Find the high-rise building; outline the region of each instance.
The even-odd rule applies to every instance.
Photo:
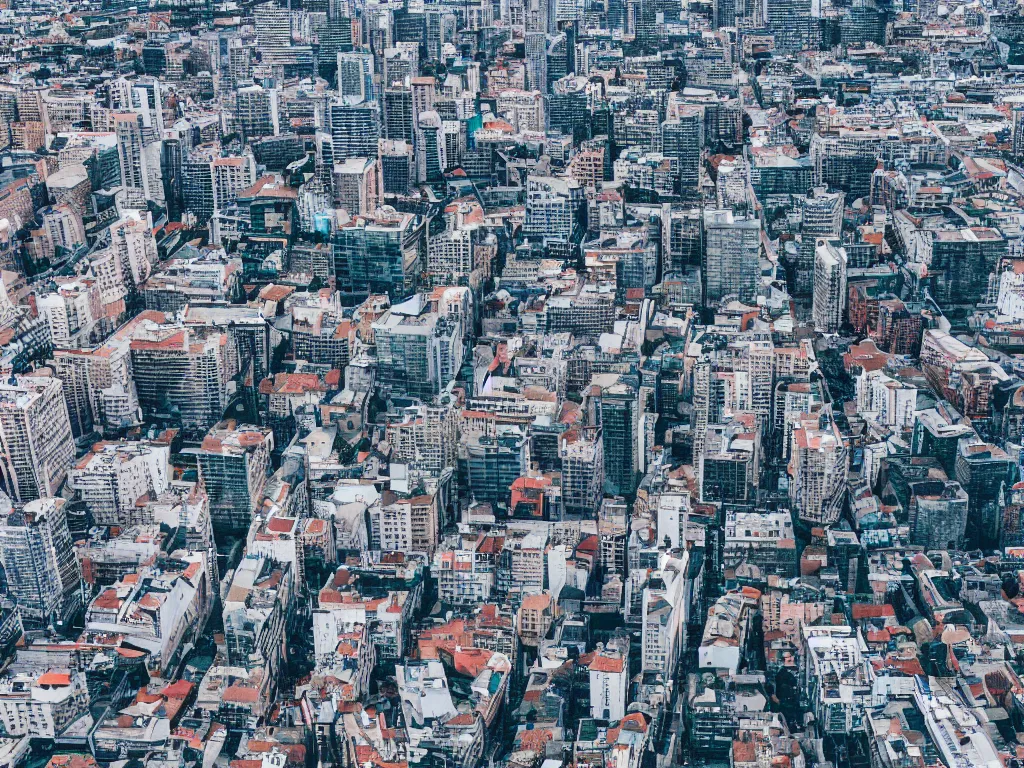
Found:
[[[277,92],[273,89],[266,89],[259,85],[254,84],[243,88],[239,88],[236,95],[235,119],[238,128],[248,140],[265,136],[278,135]]]
[[[24,501],[57,495],[75,456],[75,447],[61,381],[55,378],[30,376],[12,376],[9,380],[0,384],[0,488],[15,501]]]
[[[236,568],[223,604],[223,620],[227,663],[250,671],[259,670],[260,679],[265,681],[265,695],[272,695],[277,685],[288,642],[286,627],[290,603],[295,592],[297,575],[287,564],[282,564],[263,554],[247,553]]]
[[[559,456],[561,463],[561,472],[562,504],[564,513],[568,516],[578,516],[588,519],[593,516],[600,505],[603,493],[604,479],[604,447],[600,429],[596,427],[582,427],[566,431],[560,438]]]
[[[157,247],[148,215],[139,215],[134,212],[128,214],[110,225],[110,248],[116,258],[123,278],[134,286],[140,285],[149,275],[153,264],[158,260]]]
[[[379,144],[379,156],[381,187],[379,191],[381,195],[408,195],[414,174],[414,155],[411,143],[401,140],[382,139]]]
[[[975,437],[963,439],[959,442],[955,466],[955,478],[966,493],[969,500],[966,537],[968,547],[991,548],[998,540],[1002,513],[999,501],[1005,491],[1016,482],[1019,476],[1019,470],[1013,458],[1004,450],[998,446]]]
[[[808,524],[818,526],[835,524],[842,512],[846,496],[848,453],[829,406],[823,406],[817,414],[803,414],[792,430],[789,468],[789,496],[799,519]]]
[[[793,295],[802,296],[812,295],[814,288],[814,267],[818,238],[834,239],[840,236],[842,228],[845,195],[841,192],[829,193],[824,188],[817,188],[801,200],[801,222],[800,227],[801,237],[795,269],[795,283],[792,287]]]
[[[377,347],[378,369],[378,381],[395,394],[405,394],[428,399],[444,391],[457,376],[464,358],[463,327],[461,318],[444,313],[431,311],[423,295],[419,294],[400,304],[395,305],[378,321],[372,325]]]
[[[249,153],[241,156],[216,158],[211,164],[213,192],[213,207],[215,211],[222,211],[235,201],[240,192],[253,186],[256,180],[256,169],[253,157]]]
[[[271,455],[273,448],[273,432],[269,428],[238,424],[232,420],[217,423],[207,434],[198,449],[191,449],[197,458],[200,473],[209,496],[212,526],[218,535],[243,533],[248,530],[254,513],[259,509],[271,467]]]
[[[933,550],[959,549],[963,547],[968,514],[968,496],[958,482],[942,479],[926,479],[910,483],[910,500],[908,518],[912,543],[925,547],[926,551]]]
[[[737,218],[730,210],[706,210],[704,216],[704,237],[705,241],[703,270],[704,282],[704,303],[713,306],[727,296],[735,296],[744,303],[751,304],[755,301],[760,274],[760,220],[755,218]]]
[[[417,182],[422,183],[435,183],[441,181],[448,164],[442,121],[436,111],[424,111],[419,114],[415,135],[416,156],[417,164]]]
[[[737,21],[738,5],[742,5],[735,0],[714,0],[712,11],[713,13],[713,25],[714,29],[737,27]]]
[[[79,460],[69,472],[68,485],[76,491],[80,499],[87,504],[96,525],[107,526],[127,526],[140,500],[159,497],[169,486],[169,445],[141,441],[128,443],[102,442],[94,444],[91,451]]]
[[[760,434],[756,415],[752,413],[737,414],[731,423],[708,426],[701,455],[696,458],[701,502],[752,503],[755,499],[760,469]]]
[[[289,10],[276,2],[266,2],[252,9],[258,49],[265,55],[275,56],[279,55],[292,44],[291,20]]]
[[[986,296],[991,275],[1008,251],[1007,239],[997,230],[986,226],[957,229],[946,229],[935,231],[931,249],[932,254],[928,272],[932,285],[931,291],[937,301],[958,303],[975,304]]]
[[[397,47],[385,49],[383,56],[383,83],[385,87],[403,86],[410,82],[418,70],[418,45],[415,50],[407,44],[401,43]]]
[[[377,187],[379,176],[376,159],[357,157],[350,157],[342,162],[335,163],[333,174],[334,200],[336,208],[346,211],[352,216],[372,214],[376,209],[379,195]]]
[[[847,295],[847,263],[845,250],[824,239],[818,239],[816,248],[814,268],[813,317],[816,330],[822,333],[837,333],[843,322]]]
[[[334,162],[340,162],[352,157],[367,158],[376,158],[377,146],[381,131],[379,109],[376,102],[361,102],[357,104],[332,104],[329,109],[330,128],[334,154]]]
[[[411,214],[390,212],[372,216],[357,216],[348,224],[337,229],[334,235],[334,267],[338,290],[345,294],[365,297],[372,293],[388,293],[393,299],[410,295],[423,268],[425,260],[425,221]]]
[[[576,180],[557,177],[532,175],[527,179],[525,217],[523,233],[527,238],[537,238],[546,243],[557,242],[567,244],[573,240],[579,224],[579,208],[583,199],[583,189]]]
[[[662,123],[662,151],[665,156],[677,158],[679,166],[679,178],[680,194],[685,197],[695,197],[700,179],[700,167],[703,142],[703,109],[694,105],[685,105],[679,109],[677,118]]]
[[[229,354],[227,335],[215,330],[189,328],[181,325],[153,325],[137,332],[130,345],[132,372],[139,403],[145,417],[167,417],[179,419],[186,428],[193,430],[206,430],[221,419],[227,404],[227,385],[234,372],[231,367],[237,364],[234,354]]]
[[[373,54],[368,52],[342,52],[337,54],[338,78],[338,89],[343,101],[350,103],[359,103],[374,100],[374,61]]]
[[[543,32],[527,32],[525,36],[525,56],[527,72],[527,87],[531,90],[536,90],[546,94],[548,90],[547,63],[547,35]]]
[[[138,189],[145,189],[146,179],[146,173],[144,151],[144,142],[142,132],[142,120],[140,116],[133,112],[117,113],[112,116],[117,142],[121,172],[121,182],[123,186]]]
[[[215,204],[212,162],[215,158],[215,148],[212,144],[194,150],[182,161],[182,194],[185,210],[196,219],[197,224],[202,225],[211,218],[215,210]]]
[[[412,106],[412,125],[418,125],[420,113],[434,111],[434,104],[436,96],[436,81],[434,77],[413,77],[410,83]]]
[[[764,0],[768,28],[773,33],[775,50],[784,53],[791,53],[802,50],[817,48],[821,41],[821,19],[814,12],[820,5],[811,0]]]
[[[0,514],[0,561],[3,565],[10,593],[15,599],[25,627],[40,629],[54,626],[59,629],[65,629],[82,607],[81,573],[66,519],[66,500],[62,498],[41,498],[29,502],[17,512],[10,506]]]
[[[508,511],[511,499],[511,485],[525,473],[529,463],[529,441],[518,426],[500,425],[495,435],[473,434],[461,440],[458,449],[458,471],[460,486],[466,495],[481,503],[488,503]]]
[[[386,88],[383,93],[383,105],[384,121],[383,130],[384,138],[391,140],[400,140],[412,144],[414,137],[413,106],[413,92],[410,88],[402,87]]]
[[[610,374],[599,374],[594,376],[591,386],[591,395],[595,401],[594,421],[600,425],[606,490],[613,495],[629,496],[636,491],[641,458],[639,449],[640,438],[641,406],[639,398],[639,391],[635,377]]]
[[[453,396],[446,392],[429,404],[412,406],[403,410],[401,421],[390,421],[387,426],[387,439],[392,448],[394,460],[400,463],[410,464],[414,469],[440,476],[446,467],[454,466],[458,444],[458,415]]]

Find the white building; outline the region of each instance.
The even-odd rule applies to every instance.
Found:
[[[61,379],[35,376],[17,376],[0,384],[0,487],[16,502],[57,495],[74,458],[75,450]]]
[[[1013,267],[1002,272],[999,276],[997,307],[1000,314],[1005,316],[1012,320],[1024,320],[1024,263],[1019,260],[1013,260]]]
[[[623,643],[625,650],[613,641],[606,648],[599,647],[588,664],[591,710],[591,716],[596,719],[612,722],[620,720],[625,717],[629,682],[628,643]]]
[[[845,498],[848,469],[848,453],[838,428],[830,413],[823,408],[818,414],[805,414],[794,427],[791,440],[790,461],[788,466],[790,499],[797,511],[800,519],[815,525],[830,525],[837,521],[842,511]]]
[[[346,211],[353,217],[359,215],[370,215],[376,210],[378,201],[378,168],[376,159],[357,157],[351,157],[342,162],[335,163],[333,169],[334,194],[337,207]]]
[[[155,499],[168,489],[170,445],[142,441],[126,443],[103,442],[94,444],[92,451],[79,460],[69,472],[69,485],[76,490],[92,512],[95,524],[106,526],[126,526],[129,522],[128,517],[139,501],[147,497]]]
[[[152,232],[152,222],[149,213],[131,214],[122,218],[110,226],[111,248],[120,266],[122,279],[130,279],[138,286],[149,276],[158,256],[156,242]]]
[[[428,244],[427,270],[445,282],[456,282],[461,278],[467,278],[473,269],[473,245],[472,230],[465,228],[447,229],[430,238]]]
[[[893,379],[880,370],[862,372],[856,379],[856,388],[858,411],[883,425],[900,430],[913,428],[917,399],[917,388],[907,383]]]
[[[254,159],[251,155],[215,158],[211,164],[214,210],[222,211],[235,201],[239,193],[253,186],[256,180],[256,171]]]
[[[819,239],[816,246],[814,268],[813,317],[816,330],[822,333],[836,333],[843,323],[847,295],[847,261],[845,249],[835,247],[827,240]]]
[[[685,643],[685,630],[690,609],[685,596],[689,558],[685,550],[679,558],[665,553],[660,554],[659,569],[653,573],[642,597],[642,671],[661,672],[667,680],[673,677]]]
[[[820,733],[840,734],[853,732],[862,727],[865,706],[871,702],[872,687],[875,676],[871,663],[865,656],[867,648],[858,630],[848,626],[805,626],[803,628],[804,660],[804,683],[806,694],[816,717]]]
[[[0,561],[4,568],[10,595],[16,600],[23,624],[30,628],[59,627],[73,617],[82,606],[81,572],[67,523],[64,498],[44,498],[30,501],[20,510],[13,509],[7,499],[7,507],[0,515]]]
[[[88,711],[89,700],[84,673],[77,670],[53,669],[38,674],[23,672],[11,673],[0,679],[0,721],[6,733],[11,736],[30,735],[37,738],[52,739],[63,733],[70,724]]]
[[[87,630],[122,635],[134,645],[150,652],[150,669],[164,675],[174,669],[180,660],[184,642],[191,634],[204,628],[213,600],[213,592],[208,580],[208,570],[205,553],[181,553],[172,559],[162,560],[103,590],[88,607],[85,618]]]
[[[62,280],[57,283],[57,290],[37,297],[36,304],[39,315],[49,326],[54,345],[58,347],[70,347],[74,337],[91,330],[102,315],[102,307],[99,286],[95,280],[84,278],[77,278],[73,280]]]

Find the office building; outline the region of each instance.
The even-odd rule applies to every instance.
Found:
[[[337,55],[339,93],[343,100],[349,103],[360,103],[374,100],[374,59],[372,54],[367,52],[342,52]]]
[[[278,134],[278,106],[276,90],[264,88],[255,84],[237,89],[236,98],[235,119],[238,130],[249,140]]]
[[[715,305],[728,296],[733,296],[743,303],[754,304],[760,276],[761,227],[758,218],[737,218],[730,210],[707,210],[704,214],[704,239],[705,243],[702,270],[704,278],[704,304]]]
[[[458,317],[429,310],[424,294],[418,294],[404,302],[392,306],[384,316],[372,325],[377,347],[378,381],[393,393],[428,398],[443,392],[459,373],[465,354],[462,320]]]
[[[381,132],[379,107],[376,101],[367,102],[331,104],[328,111],[330,133],[333,144],[334,162],[340,162],[354,157],[363,158],[375,158]]]
[[[640,427],[641,405],[635,379],[631,377],[603,374],[594,377],[590,388],[595,404],[595,415],[601,427],[605,485],[610,492],[619,495],[628,496],[635,492],[640,464]]]
[[[334,268],[338,289],[344,294],[364,297],[371,294],[384,293],[395,299],[410,295],[424,266],[425,258],[425,221],[409,213],[398,213],[390,209],[384,209],[372,216],[359,216],[346,225],[338,228],[334,235]]]

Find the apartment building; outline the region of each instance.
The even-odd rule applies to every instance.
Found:
[[[74,459],[75,447],[61,381],[56,378],[37,376],[13,376],[0,384],[0,487],[14,501],[24,501],[57,495]]]
[[[127,524],[136,506],[147,499],[155,499],[168,489],[170,448],[167,444],[140,441],[129,443],[102,442],[94,444],[92,450],[76,462],[69,472],[69,485],[89,507],[95,524],[107,526],[122,526]]]
[[[218,424],[208,432],[199,449],[191,449],[197,458],[200,473],[209,496],[213,528],[218,534],[237,533],[247,531],[256,510],[261,506],[270,470],[270,456],[273,449],[273,433],[270,429],[249,425],[241,425],[229,420]]]

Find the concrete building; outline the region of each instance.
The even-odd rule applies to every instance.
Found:
[[[817,415],[809,414],[799,417],[799,423],[795,425],[792,434],[789,467],[789,496],[800,520],[812,525],[827,525],[837,521],[842,511],[845,499],[848,468],[848,453],[836,423],[827,407],[823,407]]]
[[[0,384],[0,487],[15,501],[24,501],[57,495],[74,458],[75,448],[61,381],[55,378],[31,376],[13,376],[8,380]]]
[[[968,529],[967,534],[968,544],[974,546],[989,546],[998,539],[1002,515],[999,508],[1003,490],[1012,486],[1019,478],[1019,469],[1011,456],[998,446],[975,437],[963,439],[959,442],[955,465],[955,479],[962,487],[969,499]]]
[[[759,483],[760,465],[760,431],[755,414],[740,414],[729,424],[709,425],[697,468],[701,500],[708,502],[746,503],[754,500]]]
[[[210,501],[211,516],[214,529],[218,534],[247,532],[255,511],[261,506],[270,468],[270,455],[273,449],[273,432],[267,428],[238,424],[233,421],[225,421],[218,424],[208,432],[200,447],[194,450]]]
[[[389,491],[384,497],[382,504],[370,509],[370,523],[371,547],[376,550],[389,551],[420,552],[432,557],[438,542],[440,530],[437,494],[424,494],[403,498],[397,497]]]
[[[685,550],[671,554],[664,552],[659,555],[658,568],[652,572],[643,592],[641,615],[641,663],[643,672],[658,672],[667,680],[675,675],[681,655],[686,645],[685,630],[693,607],[687,603],[689,555]]]
[[[963,548],[969,506],[967,494],[957,481],[929,479],[911,483],[909,487],[911,495],[908,516],[912,544],[920,544],[927,550],[953,550]]]
[[[377,346],[378,381],[395,393],[427,398],[441,393],[457,377],[465,355],[462,320],[458,317],[430,310],[425,294],[420,294],[400,304],[393,305],[381,319],[373,324],[373,331]]]
[[[39,315],[47,323],[55,347],[69,348],[92,331],[102,316],[102,309],[99,285],[95,280],[84,278],[77,279],[63,278],[56,281],[57,290],[37,297],[36,304]]]
[[[596,428],[580,428],[566,431],[561,437],[559,452],[562,470],[561,482],[563,511],[566,516],[588,517],[594,514],[600,505],[604,483],[604,445],[600,429]]]
[[[760,276],[761,227],[759,218],[737,218],[730,210],[707,210],[704,215],[704,233],[705,243],[702,267],[704,279],[704,304],[715,305],[727,296],[736,296],[742,303],[753,304]]]
[[[183,426],[196,431],[208,429],[220,420],[228,403],[228,382],[234,374],[233,365],[237,363],[235,356],[229,354],[227,335],[215,329],[188,327],[178,324],[145,324],[136,331],[130,344],[132,376],[143,416],[180,418]]]
[[[293,597],[297,588],[294,575],[288,566],[280,565],[263,555],[247,554],[242,560],[231,576],[229,586],[223,599],[223,621],[228,663],[252,672],[260,669],[260,678],[266,686],[269,702],[279,681],[288,641],[286,630]]]
[[[169,486],[170,445],[143,441],[131,443],[102,442],[94,444],[91,451],[77,461],[69,473],[68,484],[89,507],[96,525],[109,526],[125,526],[138,503],[159,497]]]
[[[844,321],[844,317],[847,295],[847,262],[845,249],[834,246],[827,240],[819,239],[816,246],[814,265],[813,315],[816,330],[821,333],[836,333]]]
[[[0,679],[0,720],[7,735],[14,736],[30,736],[43,739],[56,739],[87,711],[89,703],[85,675],[81,670],[52,668],[44,670],[11,670]]]
[[[792,516],[788,511],[772,512],[751,512],[728,507],[725,514],[725,538],[723,564],[726,570],[757,581],[762,581],[773,575],[788,578],[795,576],[797,571],[797,550]]]
[[[0,517],[0,561],[3,565],[10,593],[15,599],[25,627],[42,629],[53,626],[64,630],[82,607],[81,572],[68,528],[64,498],[44,498],[28,502],[21,510],[6,509]]]
[[[806,661],[804,668],[803,687],[822,732],[830,734],[849,733],[862,726],[865,710],[870,704],[875,675],[870,661],[865,657],[863,641],[857,629],[847,626],[804,626],[803,633],[804,657]]]
[[[335,163],[333,170],[334,200],[337,207],[348,212],[349,216],[371,215],[376,211],[379,195],[378,185],[379,173],[376,160],[371,158],[357,157],[349,157],[343,161]]]
[[[596,719],[612,722],[625,718],[628,696],[629,670],[629,643],[626,637],[615,637],[606,645],[598,644],[598,649],[580,659],[580,663],[588,668],[590,695],[590,714]]]
[[[208,571],[206,553],[188,553],[176,558],[161,557],[101,591],[88,607],[85,617],[86,631],[122,635],[133,645],[148,650],[150,670],[163,676],[178,667],[185,649],[186,641],[200,638],[214,600],[213,586],[207,581]]]

